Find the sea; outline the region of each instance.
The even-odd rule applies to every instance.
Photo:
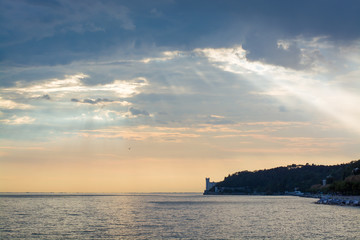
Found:
[[[0,239],[148,239],[353,239],[360,239],[360,208],[356,207],[314,204],[317,199],[289,196],[231,196],[203,195],[199,193],[157,193],[115,194],[71,194],[67,193],[57,194],[42,193],[30,194],[23,193],[13,194],[1,193],[0,198]]]

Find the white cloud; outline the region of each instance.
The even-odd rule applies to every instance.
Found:
[[[291,44],[289,41],[283,40],[278,40],[277,43],[277,47],[282,49],[284,50],[288,50]]]
[[[75,120],[76,121],[88,121],[88,120],[97,122],[101,123],[102,122],[113,122],[120,119],[124,119],[126,116],[126,112],[119,112],[117,111],[104,109],[100,108],[90,112],[84,113],[81,114],[75,117],[71,117],[66,119],[71,121]]]
[[[259,75],[263,75],[272,70],[278,70],[275,66],[262,63],[257,61],[251,62],[247,60],[246,56],[246,52],[241,46],[237,46],[233,48],[219,48],[215,49],[213,48],[199,49],[195,49],[194,52],[201,55],[207,57],[209,61],[213,63],[213,65],[222,69],[225,71],[231,72],[239,74],[247,74],[254,73]]]
[[[184,52],[180,51],[166,51],[162,52],[160,57],[153,57],[141,59],[139,62],[146,63],[155,62],[164,61],[168,61],[173,59],[176,58],[180,57],[185,54]]]
[[[36,119],[28,116],[18,117],[15,115],[9,119],[4,119],[0,120],[3,124],[12,125],[18,125],[29,124],[33,123]]]
[[[344,127],[356,132],[360,133],[360,127],[357,120],[360,119],[360,110],[358,107],[360,104],[360,96],[349,91],[344,90],[337,85],[328,83],[333,79],[324,79],[324,75],[319,75],[319,72],[305,71],[295,70],[256,61],[248,61],[245,57],[245,51],[241,46],[233,48],[207,49],[196,49],[195,52],[206,56],[213,65],[226,71],[238,74],[250,80],[263,93],[274,96],[290,96],[295,97],[306,103],[311,107],[315,107],[318,111],[324,113],[342,123]],[[317,42],[311,42],[312,46]],[[266,88],[262,89],[264,85]]]
[[[0,97],[0,109],[29,109],[33,108],[33,106],[26,104],[18,103],[11,100],[7,100]]]
[[[116,80],[112,83],[106,84],[100,84],[91,86],[83,84],[82,79],[89,77],[88,75],[82,73],[74,75],[68,75],[63,79],[53,79],[40,82],[30,85],[26,85],[23,83],[17,83],[17,86],[12,88],[5,88],[0,91],[9,94],[16,93],[24,95],[32,94],[47,94],[51,93],[54,94],[65,95],[83,93],[92,93],[96,92],[100,93],[106,93],[111,92],[115,93],[117,97],[125,98],[130,97],[139,93],[141,87],[148,85],[148,82],[146,78],[141,77],[129,80]]]
[[[210,115],[211,118],[222,119],[226,118],[224,116],[214,115]]]

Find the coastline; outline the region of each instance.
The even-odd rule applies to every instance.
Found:
[[[330,195],[324,195],[320,197],[320,199],[316,202],[314,203],[318,204],[335,205],[346,206],[351,206],[360,207],[360,196],[348,196]]]
[[[218,193],[214,192],[204,191],[203,195],[224,195],[222,196],[231,195],[247,195],[258,196],[256,195],[263,196],[294,196],[301,197],[319,199],[313,203],[318,204],[334,205],[345,206],[349,206],[360,207],[360,196],[355,196],[335,195],[313,194],[308,193],[302,194],[287,193],[283,194],[270,194],[272,195],[264,194],[247,194],[238,192],[226,193]]]

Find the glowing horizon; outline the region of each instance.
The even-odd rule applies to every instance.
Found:
[[[206,177],[219,182],[229,174],[244,170],[256,170],[294,164],[337,164],[359,159],[360,129],[360,94],[360,31],[354,20],[359,18],[359,3],[352,1],[345,3],[335,2],[325,10],[321,2],[304,1],[296,7],[286,1],[279,3],[283,5],[282,12],[273,4],[261,0],[257,3],[231,1],[219,7],[217,2],[198,1],[188,4],[182,1],[160,1],[145,4],[113,1],[105,2],[93,0],[86,4],[64,0],[49,2],[16,1],[2,0],[0,4],[2,18],[0,47],[1,51],[0,66],[0,192],[203,192]],[[291,13],[302,13],[293,18]],[[311,13],[307,9],[319,9]],[[95,11],[94,5],[102,7]]]

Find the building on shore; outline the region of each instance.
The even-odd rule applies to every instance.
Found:
[[[217,184],[217,182],[210,182],[210,178],[206,178],[206,185],[205,192],[209,190]]]

